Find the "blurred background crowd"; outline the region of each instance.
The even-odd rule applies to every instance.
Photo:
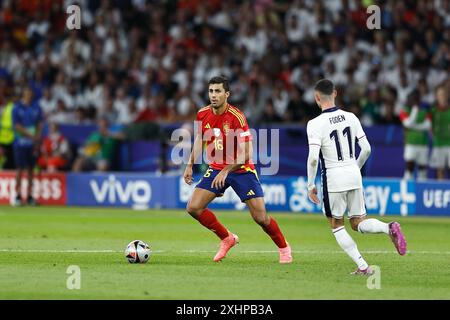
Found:
[[[229,101],[245,113],[252,127],[275,123],[303,125],[320,112],[314,102],[313,87],[317,80],[327,77],[337,85],[339,106],[355,113],[366,127],[381,124],[401,124],[401,112],[413,93],[417,100],[429,106],[436,105],[436,89],[441,86],[446,93],[450,88],[450,0],[264,0],[241,1],[199,0],[160,1],[152,0],[0,0],[0,103],[4,118],[12,112],[6,107],[19,100],[25,87],[30,87],[47,123],[52,123],[47,149],[62,142],[56,124],[100,124],[98,133],[90,139],[103,144],[111,139],[123,139],[124,135],[108,134],[108,125],[171,124],[186,123],[195,119],[196,111],[208,104],[207,83],[212,76],[225,75],[230,79],[231,95]],[[66,8],[74,3],[81,8],[81,30],[68,30]],[[373,4],[379,5],[381,29],[373,30],[367,28],[367,7]],[[74,160],[73,170],[81,170],[81,161]],[[113,158],[111,143],[105,152]],[[100,152],[98,147],[83,152]],[[97,164],[97,169],[109,167]],[[448,95],[441,100],[446,104]]]
[[[143,121],[173,122],[193,119],[197,110],[208,104],[206,83],[212,75],[225,74],[231,81],[231,102],[244,111],[252,125],[267,122],[289,122],[304,123],[318,113],[313,101],[312,87],[319,78],[326,77],[334,81],[339,89],[339,104],[359,115],[365,125],[384,123],[399,123],[398,115],[410,92],[417,88],[424,100],[432,104],[435,99],[434,88],[448,79],[450,64],[450,0],[396,0],[372,1],[340,0],[307,0],[285,1],[263,0],[247,1],[191,0],[169,1],[134,0],[0,0],[0,105],[18,96],[23,85],[31,85],[47,120],[59,123],[90,123],[103,116],[111,123],[126,124]],[[82,29],[70,31],[66,28],[66,7],[75,3],[81,7]],[[381,7],[381,30],[369,30],[366,26],[366,7],[374,2]]]

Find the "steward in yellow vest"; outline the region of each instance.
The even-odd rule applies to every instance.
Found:
[[[13,150],[14,134],[12,114],[14,103],[11,101],[5,105],[0,107],[0,169],[14,169],[14,159]]]

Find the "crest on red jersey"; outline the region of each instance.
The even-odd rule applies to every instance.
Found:
[[[225,135],[229,135],[228,134],[230,130],[230,125],[228,121],[225,121],[223,124],[223,131]]]

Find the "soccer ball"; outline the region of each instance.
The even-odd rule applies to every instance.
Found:
[[[129,263],[146,263],[149,259],[151,255],[151,250],[148,244],[140,240],[134,240],[128,244],[125,250],[125,256]]]

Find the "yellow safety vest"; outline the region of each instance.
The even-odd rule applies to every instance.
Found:
[[[4,108],[1,112],[0,127],[0,143],[3,144],[9,144],[13,143],[14,139],[14,131],[13,126],[12,111],[14,106],[14,102],[9,102]]]

